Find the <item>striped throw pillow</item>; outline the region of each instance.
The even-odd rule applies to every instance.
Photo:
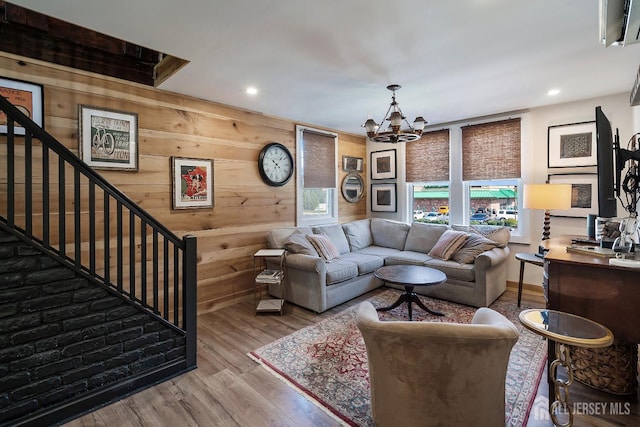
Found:
[[[439,259],[448,260],[464,245],[468,237],[468,236],[465,232],[450,230],[446,230],[440,237],[429,253],[429,255]]]
[[[312,235],[307,235],[306,237],[316,250],[321,257],[327,262],[330,262],[341,257],[336,247],[329,238],[326,234],[314,234]]]

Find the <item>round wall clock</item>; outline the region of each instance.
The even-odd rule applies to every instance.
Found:
[[[281,186],[287,183],[293,175],[294,167],[294,161],[292,156],[288,149],[282,144],[273,142],[266,145],[260,152],[258,165],[260,174],[265,183],[272,186]]]

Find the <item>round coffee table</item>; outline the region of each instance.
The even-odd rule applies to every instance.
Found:
[[[442,271],[427,267],[412,265],[392,265],[382,267],[376,270],[374,274],[377,278],[387,283],[395,284],[404,286],[405,292],[390,306],[376,309],[379,311],[387,311],[395,308],[406,301],[408,305],[408,318],[412,321],[412,303],[414,303],[424,310],[433,315],[443,316],[444,314],[430,309],[424,305],[414,291],[414,286],[430,286],[440,284],[446,281],[446,276]]]
[[[519,315],[519,319],[522,325],[533,332],[555,342],[555,354],[556,358],[553,362],[549,361],[548,369],[550,382],[554,385],[554,401],[550,404],[549,411],[554,425],[562,427],[573,426],[573,413],[569,396],[569,387],[573,381],[573,370],[571,359],[570,346],[596,348],[607,347],[613,343],[613,334],[608,328],[587,318],[563,312],[544,309],[530,309],[522,311]],[[562,367],[566,370],[567,380],[558,377],[558,367]],[[567,420],[563,421],[558,418],[560,414],[567,416]]]

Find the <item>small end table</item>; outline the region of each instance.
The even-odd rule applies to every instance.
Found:
[[[519,277],[518,292],[517,307],[521,307],[521,298],[522,294],[523,284],[524,269],[525,263],[533,264],[539,266],[544,266],[544,259],[540,257],[533,253],[516,253],[515,258],[520,261],[520,270]]]
[[[519,315],[519,320],[524,327],[535,333],[555,342],[555,354],[556,358],[553,362],[549,359],[548,371],[550,384],[554,384],[554,401],[550,405],[549,410],[554,426],[567,427],[573,425],[573,413],[569,396],[569,388],[573,381],[573,370],[571,362],[570,346],[596,348],[607,347],[613,343],[613,333],[606,327],[598,323],[580,316],[558,311],[543,309],[531,309],[522,311]],[[567,380],[559,378],[557,369],[561,365],[567,372]],[[562,413],[568,415],[567,421],[563,423],[558,418],[558,409],[562,409]]]

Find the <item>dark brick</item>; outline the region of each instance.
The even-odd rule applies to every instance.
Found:
[[[8,374],[10,370],[8,364],[4,363],[6,364],[0,364],[0,376],[3,376]]]
[[[28,385],[15,390],[10,393],[12,399],[17,400],[21,400],[41,394],[47,392],[61,384],[61,379],[58,377],[52,377],[38,382],[34,382]]]
[[[69,371],[61,376],[62,382],[65,384],[69,384],[74,383],[78,381],[86,379],[101,373],[105,371],[103,364],[98,363],[92,365],[86,366],[70,371]]]
[[[87,381],[80,381],[80,382],[73,384],[60,387],[53,391],[42,395],[39,398],[41,404],[45,405],[49,405],[63,400],[68,399],[80,393],[87,391],[88,387]]]
[[[13,257],[15,253],[15,251],[14,247],[10,246],[0,246],[0,259],[7,259]]]
[[[27,300],[22,302],[20,306],[22,312],[30,312],[41,311],[45,310],[59,307],[67,305],[71,300],[71,293],[64,293],[66,294],[61,294],[44,296]]]
[[[182,357],[184,357],[186,353],[185,347],[178,347],[168,351],[165,355],[165,359],[168,361],[176,359]]]
[[[114,357],[110,359],[105,361],[105,367],[108,369],[112,368],[133,362],[139,360],[143,354],[143,350],[139,349],[135,349],[137,350],[130,351]]]
[[[88,382],[89,384],[89,388],[93,388],[105,385],[116,381],[125,378],[131,374],[130,369],[126,366],[122,366],[118,368],[110,370],[98,375],[91,377]]]
[[[60,352],[57,350],[52,350],[39,353],[36,353],[28,357],[21,358],[10,363],[10,367],[12,371],[16,371],[24,369],[28,369],[34,367],[43,365],[49,363],[54,362],[60,359]]]
[[[130,316],[139,313],[138,309],[132,306],[126,305],[111,310],[107,313],[106,320],[113,320],[118,319]]]
[[[58,281],[46,284],[42,286],[42,290],[44,294],[53,294],[71,291],[75,291],[82,288],[86,287],[88,283],[86,279],[82,278],[75,278],[70,280]]]
[[[79,290],[75,292],[73,298],[74,302],[84,302],[104,298],[110,295],[108,292],[101,288],[95,287],[91,287],[93,288],[88,288]]]
[[[0,362],[7,362],[19,359],[30,356],[34,353],[34,349],[33,345],[21,345],[19,346],[11,347],[6,349],[0,350]]]
[[[23,386],[29,383],[31,379],[29,372],[25,371],[21,371],[11,375],[5,376],[0,379],[0,392],[2,392],[18,388]]]
[[[144,348],[144,355],[147,356],[154,354],[161,353],[165,353],[174,347],[174,343],[173,340],[164,340],[166,341],[159,342],[155,344],[148,346]]]
[[[34,343],[35,348],[37,352],[41,352],[50,350],[55,349],[60,349],[72,343],[82,341],[82,336],[81,331],[73,331],[42,340]]]
[[[15,345],[31,341],[34,341],[45,337],[52,336],[56,334],[60,331],[60,326],[57,324],[47,324],[39,327],[21,331],[13,333],[11,336],[11,343]]]
[[[50,257],[46,256],[41,256],[39,260],[39,263],[40,269],[44,270],[45,269],[58,268],[62,266],[62,264],[56,260]]]
[[[131,372],[135,374],[146,371],[159,365],[165,362],[165,358],[164,354],[156,354],[141,360],[137,362],[132,363],[129,365]]]
[[[40,379],[45,378],[64,371],[67,371],[77,366],[83,361],[81,355],[76,357],[70,358],[57,361],[34,369],[33,372],[34,379]]]
[[[148,320],[149,316],[150,315],[140,313],[140,314],[135,315],[122,320],[123,329],[126,329],[135,326],[142,325]]]
[[[69,357],[92,351],[93,351],[105,346],[105,337],[99,337],[89,340],[84,340],[75,344],[71,344],[62,350],[62,355],[65,357]]]
[[[122,344],[116,344],[111,346],[100,348],[99,350],[91,352],[87,352],[82,355],[83,362],[86,364],[89,364],[106,360],[119,355],[123,353],[123,348]]]
[[[63,329],[66,331],[83,328],[103,322],[105,319],[105,313],[97,313],[81,317],[69,319],[63,321]]]
[[[6,333],[37,326],[41,324],[39,312],[30,314],[14,317],[3,319],[0,323],[0,333]]]
[[[184,336],[179,336],[174,339],[176,346],[181,346],[185,345],[186,341],[186,337]]]
[[[60,280],[71,279],[75,278],[75,273],[71,270],[64,267],[60,267],[58,268],[53,268],[44,270],[36,271],[29,273],[25,276],[25,284],[42,284]]]
[[[17,303],[14,303],[10,304],[6,304],[0,305],[0,318],[2,318],[10,316],[16,314],[18,311],[18,305]]]
[[[89,313],[89,307],[84,304],[79,304],[77,305],[68,305],[64,307],[50,310],[43,312],[43,322],[48,323],[55,322],[66,319],[85,315]]]
[[[82,329],[81,332],[83,340],[84,340],[106,335],[108,332],[108,325],[104,324],[99,324]]]
[[[172,339],[178,336],[178,333],[174,330],[163,326],[164,329],[159,332],[159,340],[162,341],[169,339]]]
[[[167,327],[157,321],[152,321],[144,324],[144,331],[147,332],[152,332],[164,330]]]
[[[104,310],[124,304],[124,303],[120,298],[116,297],[107,297],[100,300],[91,303],[90,308],[93,311],[99,311]]]
[[[0,243],[20,242],[20,240],[15,236],[9,233],[2,231],[4,232],[0,232]]]
[[[12,273],[0,274],[0,289],[7,289],[22,286],[23,284],[23,275],[20,273],[16,273]]]
[[[8,394],[4,393],[6,394],[0,394],[0,409],[3,408],[4,408],[9,404],[10,400]]]
[[[14,257],[9,259],[0,261],[0,273],[5,273],[21,271],[31,271],[36,270],[37,264],[37,259],[32,257]]]
[[[39,296],[40,289],[36,287],[21,287],[19,288],[15,288],[1,292],[0,293],[0,301],[6,302],[17,301],[22,301]]]
[[[137,338],[124,342],[124,351],[127,351],[147,346],[154,343],[158,341],[158,337],[157,333],[152,333],[150,334],[146,334]]]
[[[139,327],[130,328],[125,330],[118,331],[110,334],[106,336],[106,342],[110,344],[115,343],[127,341],[141,336],[143,332],[143,328],[139,326]]]
[[[0,421],[12,420],[19,417],[34,411],[38,408],[38,401],[35,399],[32,399],[25,401],[14,404],[4,409],[0,410]]]
[[[40,250],[36,248],[31,246],[22,245],[17,247],[17,254],[20,256],[26,256],[41,255],[41,251]]]

